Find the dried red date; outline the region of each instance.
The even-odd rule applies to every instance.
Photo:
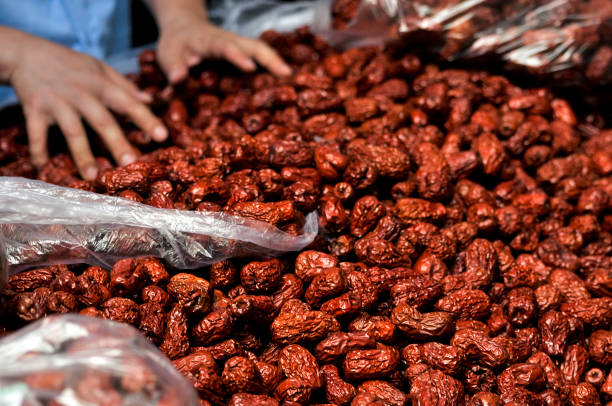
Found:
[[[350,351],[357,349],[364,349],[373,348],[375,344],[373,337],[367,332],[354,332],[350,333],[336,332],[331,334],[317,344],[315,351],[316,358],[322,363],[328,363],[339,359]]]
[[[385,208],[375,196],[365,196],[356,202],[351,213],[350,224],[351,234],[357,237],[362,237],[375,226],[380,218],[384,216],[386,212]]]
[[[182,356],[186,354],[189,348],[189,344],[187,320],[187,316],[184,309],[181,305],[176,304],[167,315],[165,336],[161,345],[160,346],[160,350],[166,354],[171,360]]]
[[[310,251],[304,251],[297,256],[295,263],[295,272],[298,277],[305,281],[311,281],[323,269],[337,267],[339,262],[337,257],[322,252],[309,250]]]
[[[508,359],[508,352],[504,347],[488,337],[484,332],[472,329],[462,329],[457,331],[451,340],[451,345],[462,349],[465,353],[468,359],[473,358],[479,361],[484,365],[490,367],[497,367],[504,364]]]
[[[342,380],[336,367],[330,364],[322,366],[321,373],[324,378],[326,383],[325,392],[325,396],[327,401],[334,404],[348,404],[355,395],[356,394],[356,390],[354,386]]]
[[[260,395],[245,393],[237,393],[233,394],[228,404],[230,406],[254,406],[258,405],[265,406],[278,406],[278,401],[275,399],[265,395]]]
[[[364,350],[354,350],[348,352],[343,363],[343,369],[345,378],[350,381],[355,380],[363,380],[379,378],[385,376],[397,367],[400,359],[399,352],[392,347],[381,345],[376,349]]]
[[[610,349],[612,345],[612,333],[609,331],[602,330],[598,330],[593,332],[589,339],[589,355],[591,359],[598,363],[603,365],[608,366],[612,365],[612,353]]]
[[[562,303],[560,310],[566,314],[577,318],[587,325],[594,329],[609,327],[612,322],[612,298],[606,297],[583,300],[579,302],[567,303]]]
[[[408,368],[409,379],[411,383],[410,396],[416,403],[421,405],[438,403],[442,398],[446,405],[460,405],[463,400],[464,394],[464,389],[462,384],[457,380],[439,371],[425,367],[421,368],[417,365]]]
[[[101,306],[104,316],[104,317],[114,321],[120,321],[129,324],[135,324],[139,317],[138,305],[132,300],[126,298],[114,297],[104,302]]]
[[[426,200],[411,198],[405,198],[397,201],[397,202],[393,209],[394,214],[402,224],[408,225],[423,221],[430,222],[438,222],[443,220],[446,215],[446,209],[441,203],[432,203]]]
[[[247,292],[256,293],[268,293],[275,289],[279,285],[281,274],[283,267],[282,263],[277,258],[264,261],[252,262],[244,266],[240,272],[240,278],[242,285]]]
[[[110,285],[112,294],[122,296],[131,294],[142,288],[146,280],[146,277],[144,267],[139,266],[138,261],[131,259],[126,259],[116,262],[110,272]]]
[[[582,382],[577,385],[572,387],[570,392],[569,401],[572,406],[601,405],[601,402],[598,395],[596,388],[590,384],[585,382]]]
[[[280,382],[275,391],[276,397],[286,405],[293,405],[306,404],[310,400],[311,394],[311,390],[307,383],[301,380],[293,378],[294,379],[287,379]]]
[[[489,309],[490,300],[486,293],[480,290],[461,289],[456,291],[455,291],[440,299],[435,305],[436,309],[454,314],[461,319],[477,319],[483,317]]]
[[[292,308],[297,303],[290,301],[283,306],[279,315],[275,318],[270,327],[273,341],[283,344],[298,343],[309,342],[319,340],[332,332],[339,330],[339,325],[336,319],[326,313],[319,311],[309,311],[307,305],[298,310]]]
[[[371,403],[377,402],[381,402],[386,405],[397,406],[401,406],[406,404],[408,397],[402,391],[385,381],[379,380],[373,380],[362,383],[358,388],[358,393],[364,393],[374,397]]]
[[[287,346],[280,351],[278,364],[280,369],[287,378],[297,378],[305,381],[314,391],[322,386],[322,383],[318,364],[314,356],[306,349],[298,345],[293,344]]]
[[[172,277],[168,283],[167,288],[168,292],[178,303],[184,307],[184,310],[191,314],[199,314],[204,313],[209,310],[212,299],[212,288],[209,282],[204,279],[195,276],[191,274],[181,273]]]
[[[238,356],[228,359],[225,363],[221,377],[225,388],[231,393],[237,393],[245,391],[253,391],[257,390],[258,383],[258,379],[255,364],[253,361],[245,357]]]
[[[30,291],[48,284],[53,280],[54,274],[52,268],[42,268],[40,269],[32,270],[19,273],[10,277],[7,288],[19,293],[22,292]]]
[[[584,377],[586,370],[589,355],[586,349],[579,345],[569,345],[564,355],[564,359],[560,367],[561,374],[568,385],[577,385]]]
[[[294,203],[290,201],[284,201],[280,202],[271,203],[253,202],[238,202],[232,205],[229,211],[229,213],[244,217],[266,222],[276,226],[277,225],[294,220],[296,216],[296,212]]]
[[[443,312],[420,313],[416,308],[406,304],[401,304],[394,308],[391,317],[392,321],[406,336],[416,339],[425,339],[433,337],[442,337],[448,334],[452,331],[454,318],[451,313]]]

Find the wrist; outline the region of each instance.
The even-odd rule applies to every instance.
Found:
[[[9,83],[12,76],[18,64],[18,61],[20,57],[20,50],[30,47],[25,44],[31,36],[22,32],[8,27],[0,26],[0,49],[3,49],[0,53],[0,83]]]

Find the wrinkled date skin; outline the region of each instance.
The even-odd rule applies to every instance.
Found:
[[[177,302],[183,306],[187,312],[197,314],[205,313],[210,307],[212,299],[212,289],[210,283],[204,279],[195,276],[191,274],[181,273],[172,277],[169,281],[167,287],[168,293],[175,298]]]
[[[359,380],[379,378],[386,375],[397,367],[400,359],[399,352],[394,348],[381,345],[378,349],[364,350],[354,350],[347,353],[343,366],[344,374],[347,380]]]
[[[160,146],[126,120],[118,120],[140,153],[136,162],[119,168],[100,156],[97,180],[80,180],[76,166],[65,150],[55,155],[38,171],[28,158],[24,123],[0,130],[0,176],[28,176],[59,185],[110,195],[161,209],[191,210],[202,216],[228,214],[255,224],[262,222],[292,236],[302,236],[306,215],[316,210],[320,231],[312,243],[298,251],[249,255],[219,260],[205,267],[188,270],[171,269],[160,259],[145,257],[121,259],[105,268],[75,264],[40,267],[12,275],[0,296],[0,335],[4,336],[48,315],[73,312],[130,324],[161,350],[193,385],[205,405],[469,405],[602,405],[612,400],[612,130],[596,111],[586,115],[546,87],[523,89],[502,76],[475,70],[447,69],[403,51],[371,47],[337,50],[304,28],[283,34],[267,31],[261,37],[291,64],[293,73],[283,78],[261,71],[239,72],[218,61],[191,68],[184,82],[168,87],[153,50],[141,55],[141,73],[130,78],[153,99],[152,108],[170,129],[170,140]],[[483,3],[461,12],[460,19],[435,23],[445,56],[464,48],[463,38],[481,30],[481,24],[506,16],[512,5]],[[544,33],[527,30],[517,42],[566,35],[578,44],[610,37],[609,31],[576,24]],[[545,11],[561,21],[587,8],[607,22],[611,12],[606,1],[569,2],[567,16]],[[593,51],[598,63],[590,66],[593,78],[612,67],[612,51]],[[336,20],[357,11],[362,1],[337,0],[332,7]],[[211,237],[223,259],[245,244]],[[428,13],[456,6],[455,1],[427,1]],[[117,382],[122,388],[142,385],[139,377],[128,376]],[[44,251],[49,263],[60,263],[65,252]],[[93,378],[84,376],[78,388],[92,388]],[[406,30],[416,25],[407,13]],[[40,376],[28,376],[26,382],[41,382]]]

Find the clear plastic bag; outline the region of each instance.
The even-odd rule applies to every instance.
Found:
[[[565,84],[579,84],[587,82],[594,84],[604,84],[612,82],[612,3],[608,0],[555,0],[536,2],[533,7],[523,9],[513,17],[476,34],[473,43],[463,54],[463,58],[487,57],[500,59],[513,69],[522,69],[532,74],[549,76],[563,80]]]
[[[333,46],[348,47],[379,45],[397,37],[396,26],[401,17],[396,0],[387,1],[367,0],[321,0],[316,4],[314,21],[312,27],[313,32],[323,37]]]
[[[153,256],[163,259],[171,266],[181,269],[191,269],[208,265],[226,258],[248,255],[277,255],[284,252],[301,250],[313,241],[318,232],[317,213],[313,212],[306,216],[301,236],[294,236],[284,232],[267,223],[222,213],[182,211],[156,208],[124,199],[63,187],[24,178],[0,177],[0,266],[0,276],[6,281],[7,275],[35,266],[76,263],[85,263],[109,268],[119,259],[128,257]]]
[[[276,0],[223,0],[212,4],[213,8],[209,11],[211,19],[218,21],[221,27],[244,36],[256,38],[263,32],[267,30],[274,30],[280,32],[288,32],[303,26],[312,25],[315,13],[314,0],[306,0],[287,2],[283,2]]]
[[[410,49],[419,48],[434,54],[442,60],[464,60],[497,64],[501,61],[507,68],[555,80],[554,85],[594,84],[603,85],[612,83],[612,0],[519,0],[512,2],[497,0],[322,0],[315,19],[315,30],[335,45],[346,46],[375,44],[396,41]]]
[[[501,18],[498,4],[500,0],[334,0],[327,3],[327,16],[325,16],[325,3],[320,4],[316,21],[315,31],[322,35],[334,45],[346,46],[380,44],[392,40],[403,40],[413,47],[435,49],[445,59],[449,59],[468,46],[474,34],[489,27]],[[328,23],[327,27],[322,25]]]
[[[127,325],[106,320],[76,315],[48,316],[0,340],[0,406],[74,405],[137,406],[197,406],[199,401],[192,386],[172,365],[168,359],[135,329]]]

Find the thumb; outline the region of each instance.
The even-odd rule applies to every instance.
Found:
[[[170,83],[176,83],[185,79],[188,74],[188,67],[186,62],[183,57],[183,47],[167,46],[160,42],[158,50],[158,63],[166,75]]]

